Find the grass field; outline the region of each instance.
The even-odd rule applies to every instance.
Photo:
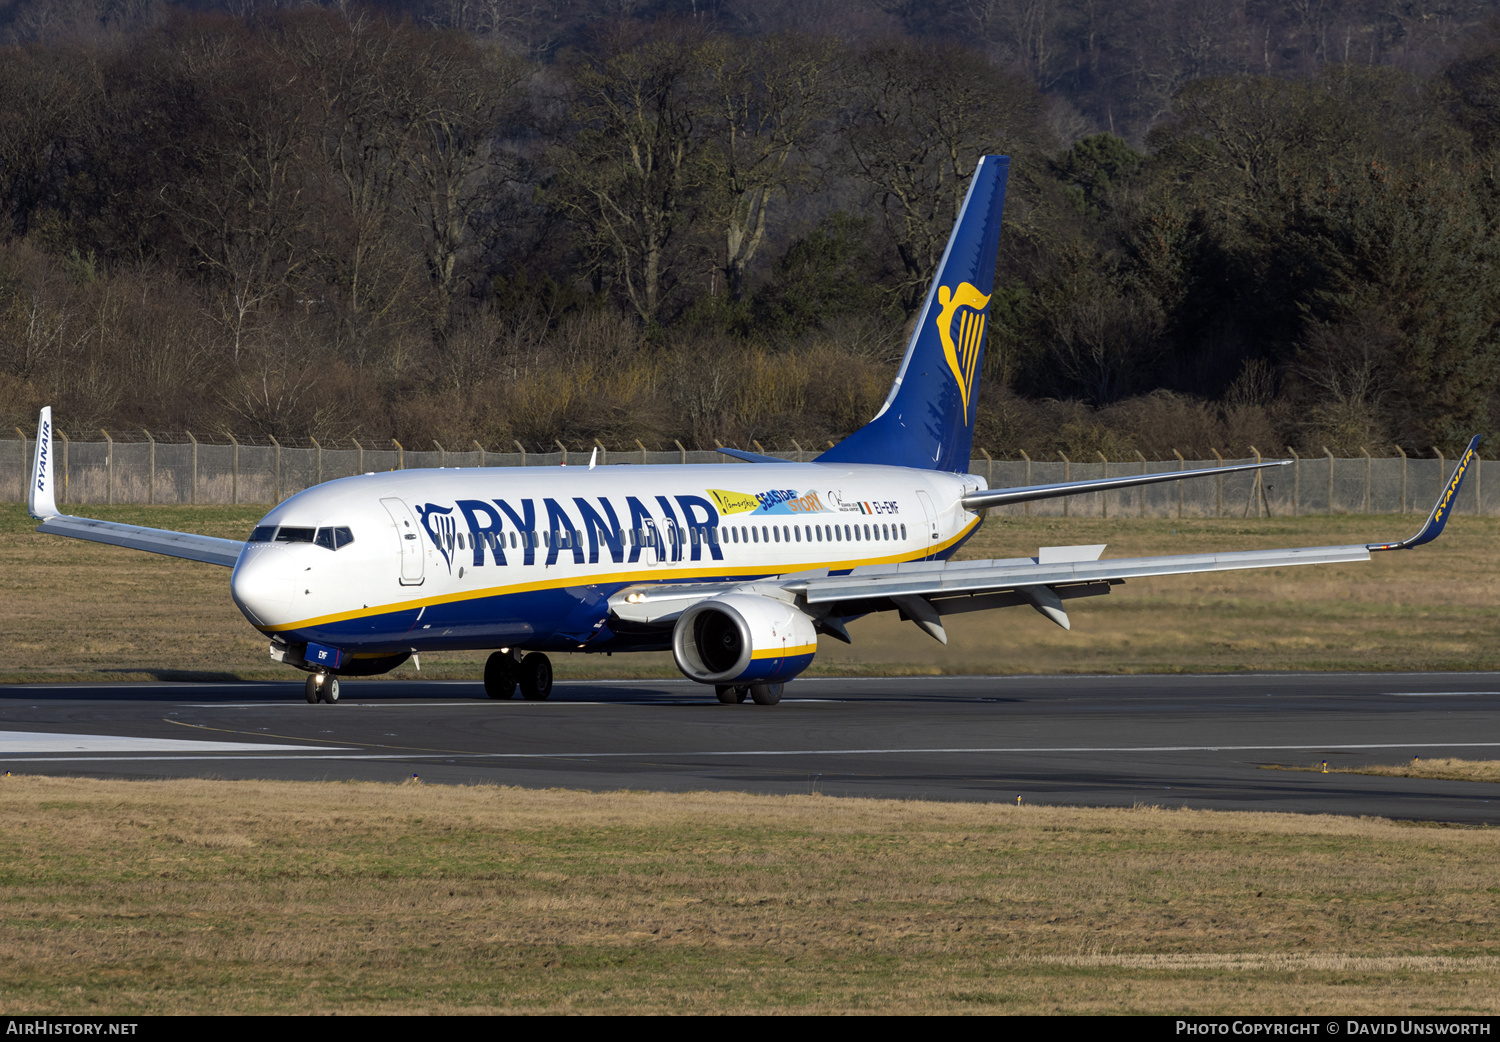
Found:
[[[1499,831],[1308,816],[929,803],[719,794],[584,793],[483,787],[199,781],[136,782],[0,777],[1,997],[10,1013],[752,1012],[863,1012],[1500,1013]]]
[[[1273,669],[1500,669],[1500,520],[1459,515],[1439,541],[1414,551],[1379,554],[1368,564],[1280,569],[1132,581],[1106,597],[1071,602],[1072,631],[1062,631],[1026,607],[949,618],[947,648],[888,613],[853,623],[854,646],[823,640],[813,673],[869,674],[1231,671]],[[229,601],[227,569],[36,534],[22,507],[0,508],[0,617],[7,633],[0,681],[233,677],[296,678],[268,660],[265,643]],[[1336,516],[1253,520],[991,519],[963,551],[964,558],[1033,555],[1039,545],[1110,543],[1106,557],[1349,543],[1409,534],[1416,518]],[[114,520],[243,539],[263,507],[98,507],[92,513]],[[678,676],[664,653],[628,656],[554,655],[558,676]],[[422,656],[422,676],[478,678],[484,655],[471,653]],[[417,675],[409,664],[395,675]]]

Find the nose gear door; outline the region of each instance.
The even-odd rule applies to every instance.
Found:
[[[420,530],[411,509],[399,497],[383,498],[381,502],[391,517],[398,536],[401,567],[400,584],[408,586],[421,585],[424,581],[424,568],[425,548],[420,538]]]

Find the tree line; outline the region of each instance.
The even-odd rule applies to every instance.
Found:
[[[1026,59],[973,39],[899,32],[834,35],[781,26],[733,33],[704,18],[595,20],[566,47],[523,46],[468,24],[451,29],[374,9],[265,9],[247,14],[173,9],[108,32],[69,32],[5,46],[0,54],[0,412],[8,425],[30,423],[39,404],[53,403],[64,428],[220,429],[257,437],[506,443],[827,443],[878,410],[980,154],[1014,156],[976,439],[996,451],[1121,455],[1160,447],[1448,451],[1489,426],[1498,398],[1495,151],[1500,143],[1500,41],[1481,33],[1425,69],[1341,59],[1326,41],[1313,68],[1179,77],[1154,110],[1144,88],[1118,102],[1136,115],[1128,138],[1083,117],[1088,76],[1048,72],[1043,33]],[[1017,4],[966,5],[1014,28]],[[1035,5],[1039,16],[1067,14],[1075,28],[1086,4]]]

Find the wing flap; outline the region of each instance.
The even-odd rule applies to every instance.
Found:
[[[997,592],[1035,586],[1102,582],[1189,573],[1367,561],[1371,551],[1363,544],[1357,545],[1050,563],[964,562],[962,567],[911,574],[896,573],[832,576],[798,581],[810,604],[882,597]]]
[[[240,541],[64,515],[47,517],[36,531],[112,545],[232,568],[245,544]]]

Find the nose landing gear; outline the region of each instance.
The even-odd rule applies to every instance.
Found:
[[[321,673],[313,673],[308,676],[305,683],[305,689],[306,701],[311,704],[321,701],[331,704],[338,702],[340,690],[338,677],[331,674]]]

